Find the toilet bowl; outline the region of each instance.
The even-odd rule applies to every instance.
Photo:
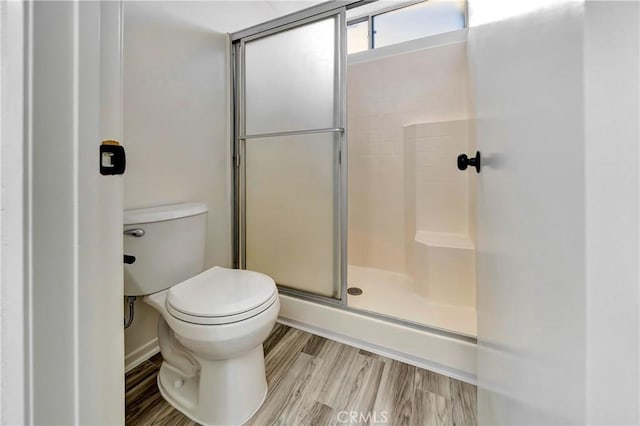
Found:
[[[136,262],[125,267],[125,295],[144,295],[143,301],[159,311],[158,340],[164,360],[158,375],[158,386],[164,399],[191,419],[204,425],[231,425],[244,423],[261,407],[267,392],[267,387],[262,344],[272,330],[279,312],[279,300],[276,286],[272,278],[257,272],[216,267],[194,272],[195,266],[204,263],[203,237],[206,211],[206,206],[191,203],[125,212],[125,253],[136,256]],[[174,265],[173,272],[167,271],[167,263]],[[165,275],[160,275],[154,270],[161,269]]]

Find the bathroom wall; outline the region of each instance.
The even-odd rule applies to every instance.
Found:
[[[479,303],[479,421],[488,424],[530,423],[535,424],[638,424],[640,383],[638,332],[638,184],[639,92],[639,36],[640,7],[634,2],[590,2],[561,4],[515,20],[472,29],[470,43],[478,90],[478,141],[481,150],[492,154],[488,166],[479,179]],[[531,158],[543,158],[544,174],[538,164],[530,163]],[[564,159],[568,157],[577,159],[570,167]]]
[[[412,142],[413,152],[407,153],[404,139],[404,127],[413,124],[462,120],[464,124],[471,117],[468,89],[466,31],[462,30],[403,44],[350,55],[348,68],[349,170],[349,264],[406,273],[407,256],[412,256],[408,241],[413,241],[416,228],[410,223],[416,220],[423,222],[435,219],[446,222],[450,229],[440,229],[441,232],[470,232],[467,210],[469,202],[466,183],[462,182],[463,193],[443,183],[449,176],[460,181],[469,179],[455,170],[455,146],[438,153],[426,146],[424,135],[420,134],[418,145]],[[406,198],[407,180],[419,179],[419,195],[415,200]],[[443,172],[436,183],[426,175]],[[468,123],[461,128],[467,134]],[[460,220],[453,218],[457,214]]]
[[[229,120],[227,83],[228,79],[227,36],[190,22],[185,16],[176,19],[156,2],[142,3],[125,2],[124,7],[124,130],[123,143],[127,150],[128,166],[124,181],[124,209],[191,201],[205,202],[209,206],[207,238],[206,266],[220,265],[229,266],[231,261],[230,246],[230,179],[228,125]],[[134,324],[125,332],[126,364],[155,349],[157,313],[138,299]]]
[[[476,172],[472,167],[463,172],[456,168],[457,156],[461,153],[475,153],[475,141],[470,133],[472,120],[465,119],[415,124],[404,127],[404,154],[405,242],[406,272],[413,280],[415,290],[432,302],[475,309],[475,242],[472,230],[475,219],[473,212],[475,206]]]
[[[477,97],[477,141],[480,150],[489,154],[486,168],[478,177],[478,382],[479,424],[638,424],[640,419],[639,320],[638,304],[639,206],[638,141],[640,133],[640,8],[637,2],[565,1],[524,16],[471,29],[469,47]]]
[[[586,217],[587,331],[586,416],[588,424],[640,424],[640,313],[637,306],[640,296],[640,211],[640,174],[638,169],[640,130],[640,3],[623,1],[608,2],[590,1],[585,3],[585,73]]]
[[[27,316],[27,296],[23,285],[26,281],[26,267],[28,260],[25,252],[26,244],[24,232],[27,221],[25,217],[28,211],[23,200],[23,185],[28,181],[25,165],[26,150],[23,141],[27,130],[25,113],[28,102],[23,98],[26,85],[24,41],[26,37],[24,25],[26,16],[23,3],[3,2],[0,6],[2,25],[0,40],[0,64],[12,63],[11,67],[0,66],[0,91],[2,95],[0,102],[0,137],[2,144],[0,151],[0,238],[2,242],[0,253],[0,313],[0,360],[0,424],[27,424],[25,397],[27,388],[27,347],[14,344],[24,338],[28,326],[24,321]]]
[[[581,8],[573,7],[560,8],[470,29],[469,49],[476,91],[477,129],[478,147],[486,156],[485,168],[478,178],[478,335],[482,337],[478,344],[479,418],[484,424],[584,424],[584,399],[565,396],[584,394],[585,347],[584,166],[582,35]],[[569,157],[578,159],[570,168],[564,160]],[[541,164],[530,162],[535,158],[543,160]]]
[[[457,234],[468,236],[470,227],[468,175],[473,177],[473,173],[459,171],[456,166],[457,156],[461,153],[470,153],[474,147],[469,132],[469,120],[440,121],[405,126],[404,142],[405,172],[414,174],[410,180],[405,173],[405,200],[408,212],[413,214],[412,223],[406,223],[414,232],[418,231]]]
[[[119,108],[106,93],[119,95],[119,36],[118,4],[91,2],[79,6],[66,2],[39,2],[24,5],[25,22],[9,8],[1,7],[2,19],[2,48],[7,36],[16,35],[4,25],[10,19],[24,33],[29,46],[24,52],[25,77],[23,89],[14,80],[16,90],[26,90],[19,96],[24,102],[24,117],[14,115],[16,126],[24,127],[24,138],[16,137],[8,147],[3,138],[2,156],[2,259],[20,262],[17,253],[5,259],[6,248],[17,250],[7,238],[7,226],[16,223],[5,221],[12,209],[6,209],[6,191],[16,189],[6,183],[7,172],[13,182],[22,182],[25,186],[15,193],[24,209],[24,227],[15,228],[21,233],[25,258],[23,280],[2,268],[2,303],[22,303],[0,313],[2,325],[12,325],[11,314],[24,307],[24,316],[11,333],[2,334],[2,350],[13,347],[16,355],[23,351],[26,370],[12,357],[2,358],[2,369],[11,368],[25,380],[24,385],[2,376],[2,424],[124,424],[123,390],[124,384],[122,359],[123,341],[121,298],[122,267],[121,248],[121,177],[103,177],[97,171],[97,146],[100,140],[120,137]],[[17,60],[16,51],[2,52],[2,104],[17,111],[20,104],[13,99],[7,104],[5,59],[8,52]],[[25,159],[5,169],[7,161],[18,160],[8,149],[14,144],[20,147]],[[7,410],[8,393],[24,401]],[[18,301],[6,290],[9,286],[25,296],[24,301]],[[20,406],[24,407],[23,422],[14,421]],[[3,122],[2,137],[8,136]],[[3,108],[2,119],[8,118]]]
[[[214,2],[182,1],[150,2],[123,2],[124,16],[124,130],[123,143],[127,150],[128,167],[124,179],[124,208],[128,209],[188,201],[202,201],[209,205],[207,239],[206,266],[231,266],[230,125],[229,59],[227,34],[318,3],[313,1],[297,2],[286,1]],[[157,313],[138,299],[134,324],[125,332],[126,366],[131,365],[156,350]]]

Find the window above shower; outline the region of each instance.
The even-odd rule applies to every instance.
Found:
[[[429,0],[402,2],[381,0],[347,11],[347,42],[349,54],[392,45],[461,29],[466,28],[466,0]]]

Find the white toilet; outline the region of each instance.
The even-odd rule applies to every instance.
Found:
[[[262,344],[273,328],[279,311],[278,293],[273,279],[261,273],[215,267],[203,271],[204,262],[207,206],[198,202],[124,211],[124,253],[135,257],[135,263],[125,265],[125,296],[145,296],[143,300],[161,313],[158,328],[158,340],[164,360],[158,376],[158,386],[163,397],[173,406],[195,421],[204,425],[232,425],[244,423],[260,408],[266,395],[267,389]]]

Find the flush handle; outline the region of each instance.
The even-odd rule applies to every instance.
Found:
[[[135,228],[133,229],[128,229],[124,231],[124,235],[127,235],[135,237],[142,237],[146,234],[145,233],[144,229],[139,228]]]
[[[475,167],[477,173],[480,173],[481,169],[481,156],[480,152],[476,152],[476,157],[470,158],[465,154],[460,154],[457,158],[457,166],[459,170],[466,170],[468,166]]]

